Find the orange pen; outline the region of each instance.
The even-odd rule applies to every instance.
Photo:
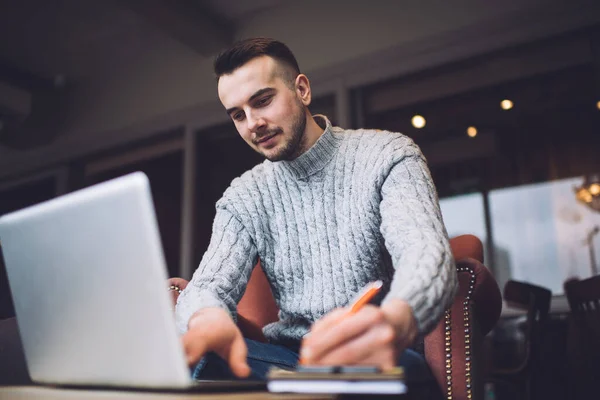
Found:
[[[380,280],[378,280],[368,284],[356,295],[355,299],[349,307],[348,311],[345,316],[351,315],[359,311],[362,307],[370,302],[380,291],[384,283]],[[299,360],[299,364],[304,364],[304,361],[301,357]]]
[[[364,305],[368,303],[378,294],[384,284],[381,280],[377,280],[366,285],[358,295],[357,295],[348,312],[348,315],[354,314],[360,310]]]

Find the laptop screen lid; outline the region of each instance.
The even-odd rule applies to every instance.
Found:
[[[34,382],[79,385],[99,385],[145,387],[186,387],[192,383],[179,337],[176,331],[171,299],[166,288],[167,272],[148,180],[145,174],[139,172],[89,187],[13,213],[0,217],[0,238],[20,333],[31,378]]]

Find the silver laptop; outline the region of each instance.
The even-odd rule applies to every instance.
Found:
[[[175,325],[172,301],[167,289],[167,272],[148,180],[145,174],[138,172],[62,196],[40,204],[0,217],[0,240],[27,364],[32,380],[37,383],[50,384],[152,388],[189,388],[198,384],[191,377]]]

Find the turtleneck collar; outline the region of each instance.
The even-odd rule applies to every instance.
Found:
[[[333,134],[331,123],[325,115],[313,115],[314,119],[319,126],[325,130],[312,147],[295,159],[290,161],[278,161],[277,164],[286,169],[299,179],[305,179],[321,170],[330,162],[337,150],[342,139]]]

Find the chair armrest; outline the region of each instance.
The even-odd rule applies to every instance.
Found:
[[[474,270],[475,274],[475,283],[472,296],[474,318],[478,321],[478,325],[481,333],[485,335],[493,329],[499,319],[502,308],[502,296],[498,285],[495,279],[489,270],[482,264],[475,260],[469,259],[464,259],[457,263],[457,269],[460,266],[469,268],[470,265]]]
[[[482,398],[483,388],[483,381],[478,375],[478,359],[481,355],[484,335],[491,330],[500,316],[501,306],[501,295],[497,283],[487,268],[477,260],[470,258],[465,258],[456,262],[459,285],[459,290],[449,310],[446,311],[443,319],[425,339],[425,355],[428,363],[435,377],[447,398],[458,399]]]

